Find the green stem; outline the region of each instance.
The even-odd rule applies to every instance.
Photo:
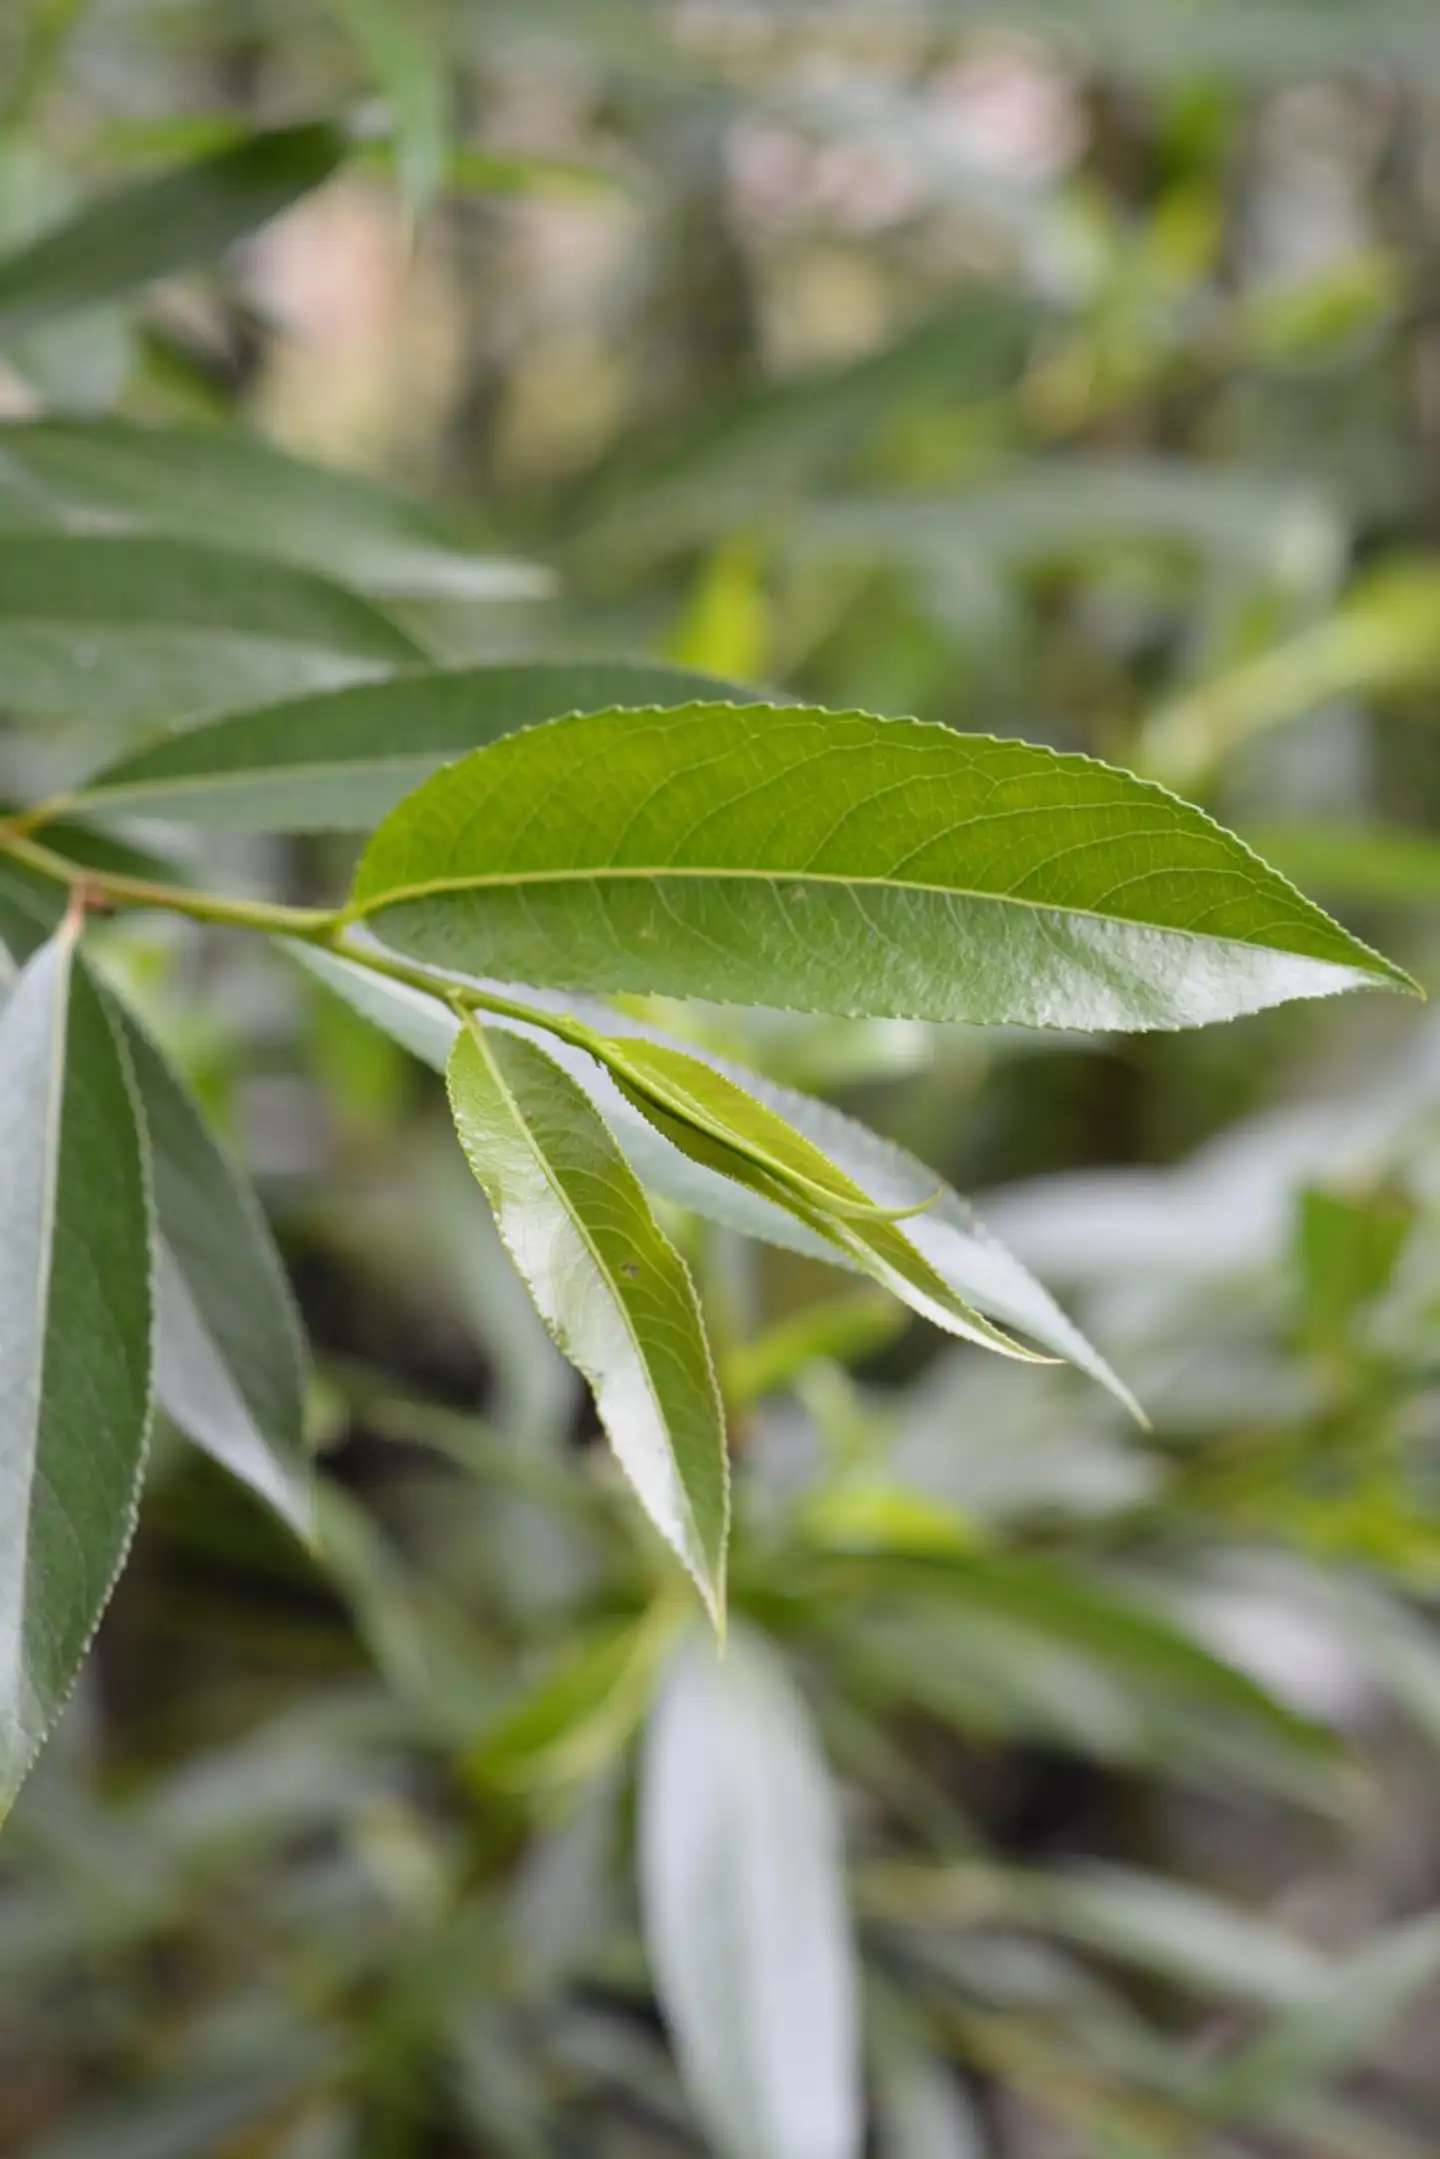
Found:
[[[452,980],[347,936],[339,911],[285,906],[263,901],[237,899],[79,865],[30,838],[13,821],[0,826],[0,852],[31,871],[61,885],[82,905],[88,897],[118,906],[161,909],[200,923],[290,937],[332,952],[335,956],[467,1011],[482,1011],[542,1028],[575,1047],[593,1051],[599,1039],[592,1029],[566,1015],[544,1012],[473,985]]]

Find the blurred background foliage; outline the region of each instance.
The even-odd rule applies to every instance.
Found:
[[[539,566],[484,594],[394,602],[391,612],[438,657],[640,652],[846,704],[1087,750],[1166,779],[1222,816],[1433,986],[1440,937],[1440,17],[1431,0],[790,0],[9,0],[0,23],[0,233],[16,241],[95,189],[208,151],[258,124],[345,114],[353,151],[340,175],[213,271],[11,342],[0,384],[5,413],[109,414],[252,434],[430,498],[470,537]],[[1363,999],[1287,1010],[1203,1035],[1101,1041],[671,1008],[652,1015],[862,1113],[980,1198],[983,1216],[1072,1307],[1145,1404],[1150,1433],[1077,1374],[995,1366],[806,1262],[682,1222],[740,1415],[736,1611],[807,1711],[838,1784],[864,1978],[865,2068],[873,2159],[1422,2159],[1438,2147],[1440,1665],[1440,1031],[1425,1011]],[[310,1420],[326,1476],[318,1563],[197,1456],[159,1445],[145,1530],[79,1694],[0,1850],[0,2151],[37,2159],[677,2159],[705,2148],[657,2017],[636,1915],[636,1739],[685,1614],[595,1445],[586,1407],[531,1316],[445,1131],[438,1083],[330,995],[228,942],[124,924],[108,951],[264,1182],[318,1352]],[[337,844],[220,839],[221,867],[333,889]],[[261,489],[251,539],[323,566],[329,545]],[[23,486],[0,438],[0,518],[23,532]],[[110,720],[77,709],[61,760]]]

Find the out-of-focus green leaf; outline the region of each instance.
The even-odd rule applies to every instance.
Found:
[[[151,1411],[151,1219],[139,1115],[125,1052],[98,993],[74,960],[75,931],[64,928],[27,963],[0,1014],[0,1215],[6,1226],[0,1249],[0,1813],[6,1810],[71,1688],[124,1558],[134,1525]]]
[[[624,1748],[647,1714],[662,1658],[683,1616],[683,1607],[661,1605],[639,1620],[617,1623],[567,1649],[538,1682],[503,1714],[470,1754],[470,1771],[478,1781],[508,1787],[571,1784],[596,1775]]]
[[[1435,680],[1440,671],[1440,568],[1419,559],[1374,570],[1324,620],[1187,692],[1154,714],[1141,737],[1140,754],[1145,769],[1172,786],[1194,786],[1254,736],[1336,698],[1392,695]]]
[[[447,1070],[452,1108],[465,1155],[491,1203],[502,1238],[558,1345],[589,1381],[612,1447],[652,1521],[692,1574],[718,1627],[723,1623],[728,1471],[723,1415],[695,1293],[683,1262],[655,1223],[638,1182],[584,1094],[550,1057],[529,1042],[471,1024],[459,1034]]]
[[[300,460],[242,430],[142,427],[107,417],[90,421],[36,421],[0,428],[0,521],[17,500],[29,513],[81,531],[100,526],[243,549],[323,574],[374,594],[464,600],[507,600],[542,595],[549,587],[548,573],[535,566],[473,552],[421,507],[359,476]]]
[[[344,138],[328,123],[311,123],[255,135],[189,166],[119,190],[81,210],[73,219],[0,262],[0,339],[10,337],[58,315],[122,295],[153,280],[210,260],[328,178],[344,154]]]
[[[617,560],[633,568],[717,536],[760,528],[817,477],[852,458],[880,431],[902,403],[926,392],[958,405],[995,393],[1014,377],[1042,315],[1034,304],[997,288],[968,294],[883,351],[849,365],[755,390],[691,434],[658,449],[642,471],[617,473],[582,528],[579,541],[586,558],[603,567]]]
[[[872,2047],[878,2159],[987,2159],[987,2146],[976,2112],[958,2077],[897,2013],[880,2021]]]
[[[807,1305],[739,1346],[727,1358],[723,1375],[727,1398],[742,1407],[786,1386],[805,1368],[816,1361],[838,1359],[855,1364],[887,1347],[905,1323],[903,1310],[890,1298],[862,1289]]]
[[[1374,825],[1305,822],[1269,824],[1245,832],[1248,843],[1301,886],[1317,888],[1329,898],[1366,905],[1433,905],[1440,901],[1440,841],[1405,828]]]
[[[307,1537],[310,1529],[310,1474],[304,1439],[304,1357],[300,1324],[279,1258],[254,1191],[221,1151],[188,1089],[137,1021],[117,1009],[147,1128],[157,1227],[156,1394],[161,1406],[181,1428]]]
[[[418,212],[428,207],[444,181],[450,150],[450,80],[437,22],[427,0],[329,0],[330,8],[354,37],[389,108],[398,164],[408,198]]]
[[[1351,1958],[1341,1970],[1200,2081],[1193,2096],[1204,2113],[1216,2119],[1275,2117],[1321,2082],[1329,2082],[1359,2064],[1422,1991],[1432,1985],[1440,1971],[1440,1924],[1432,1916],[1399,1929]]]
[[[114,722],[173,719],[385,674],[425,657],[409,638],[369,603],[308,572],[170,539],[0,534],[0,668],[7,707],[24,714]]]
[[[748,693],[680,669],[596,661],[559,663],[534,662],[419,673],[225,716],[140,749],[94,775],[75,792],[89,812],[173,818],[193,823],[273,830],[368,829],[441,765],[468,750],[549,718],[621,704],[688,704],[697,694],[744,698]]]
[[[1409,987],[1408,978],[1338,927],[1217,825],[1153,785],[1089,760],[912,722],[804,709],[697,705],[663,713],[601,713],[557,721],[477,751],[424,784],[386,820],[364,853],[351,905],[389,943],[435,963],[570,989],[646,991],[850,1013],[1098,1029],[1191,1026],[1364,984]]]
[[[699,1639],[682,1645],[668,1674],[647,1735],[641,1791],[640,1874],[646,1939],[659,1995],[692,2097],[715,2148],[729,2159],[858,2159],[862,2138],[854,1959],[840,1867],[840,1829],[827,1772],[811,1734],[807,1710],[774,1654],[759,1638],[742,1631],[720,1659]]]
[[[1207,0],[1201,9],[1180,0],[1062,0],[1022,0],[1010,16],[1015,28],[1054,39],[1068,56],[1130,76],[1165,80],[1201,72],[1271,83],[1379,65],[1424,75],[1440,70],[1440,33],[1423,0],[1387,0],[1382,11],[1371,12],[1354,0]],[[913,12],[938,22],[976,23],[992,19],[988,0],[906,0]]]
[[[1400,1193],[1381,1191],[1350,1194],[1311,1186],[1299,1193],[1295,1245],[1296,1270],[1307,1323],[1317,1341],[1331,1350],[1344,1339],[1345,1330],[1356,1315],[1387,1289],[1416,1224],[1416,1207]]]

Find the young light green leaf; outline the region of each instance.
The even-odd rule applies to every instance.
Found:
[[[358,475],[304,462],[238,428],[144,427],[105,417],[87,421],[42,420],[7,426],[0,434],[0,483],[7,508],[12,500],[51,522],[80,529],[104,525],[253,552],[316,571],[378,596],[502,601],[541,595],[549,589],[549,574],[536,566],[473,553],[422,507]]]
[[[125,1053],[97,992],[75,962],[74,925],[67,925],[28,962],[0,1015],[0,1064],[6,1106],[0,1129],[0,1536],[0,1813],[5,1812],[71,1688],[120,1568],[133,1530],[150,1420],[152,1307],[149,1205],[140,1121]]]
[[[640,1882],[646,1940],[658,1993],[697,2112],[717,2152],[729,2159],[858,2159],[862,2141],[855,1962],[841,1869],[841,1836],[836,1803],[804,1703],[764,1640],[742,1631],[720,1659],[702,1639],[685,1642],[673,1662],[647,1733],[640,1797]]]
[[[157,1231],[156,1393],[160,1404],[177,1425],[306,1537],[311,1532],[311,1475],[303,1435],[304,1357],[300,1325],[273,1241],[253,1190],[222,1152],[189,1090],[135,1018],[115,1008],[132,1065],[149,1140]]]
[[[917,1215],[940,1196],[940,1186],[918,1203],[888,1210],[773,1109],[719,1070],[666,1044],[633,1040],[601,1042],[596,1050],[625,1096],[681,1153],[785,1208],[912,1308],[946,1329],[1006,1355],[1033,1361],[1034,1357],[955,1292],[907,1239],[899,1215]]]
[[[354,36],[389,107],[399,167],[409,201],[418,212],[426,209],[443,182],[450,154],[450,82],[437,24],[424,0],[329,0],[332,11]]]
[[[1195,1025],[1361,985],[1409,986],[1408,978],[1336,925],[1218,825],[1158,787],[1084,758],[908,721],[806,709],[697,705],[660,713],[607,712],[557,721],[490,745],[437,774],[386,819],[361,860],[351,907],[389,944],[440,964],[569,989],[650,991],[847,1013],[1132,1031]]]
[[[56,316],[119,296],[156,279],[210,260],[328,178],[345,152],[344,136],[327,123],[310,123],[258,134],[185,167],[109,194],[0,262],[0,338],[6,338]]]
[[[1354,1957],[1308,1998],[1278,2016],[1268,2029],[1221,2064],[1193,2093],[1199,2109],[1213,2118],[1269,2118],[1356,2065],[1440,1972],[1440,1922],[1432,1916],[1399,1929]]]
[[[1037,1280],[977,1220],[967,1201],[946,1185],[935,1200],[936,1178],[918,1159],[835,1108],[703,1050],[692,1052],[785,1118],[867,1191],[921,1211],[901,1225],[905,1239],[943,1280],[949,1292],[1086,1371],[1141,1422],[1145,1421],[1132,1393]],[[860,1273],[868,1272],[854,1253],[776,1202],[681,1152],[627,1100],[608,1073],[590,1057],[556,1039],[537,1037],[598,1109],[641,1182],[661,1196],[733,1231]],[[313,946],[290,945],[295,959],[430,1068],[443,1072],[456,1032],[455,1017],[443,1003]],[[642,1025],[596,1006],[594,1019],[625,1039],[652,1039]],[[543,1012],[545,992],[526,992]],[[492,1018],[489,1025],[509,1030],[515,1023]]]
[[[552,1058],[528,1041],[470,1023],[457,1038],[446,1073],[457,1130],[469,1163],[489,1198],[502,1239],[558,1345],[589,1381],[614,1452],[651,1519],[693,1576],[718,1627],[723,1622],[728,1473],[723,1414],[696,1296],[683,1262],[656,1225],[641,1188],[602,1121],[581,1091]]]
[[[311,573],[215,549],[165,539],[0,533],[0,671],[7,708],[26,714],[116,722],[201,716],[246,700],[261,701],[392,672],[426,657],[410,638],[370,604]]]
[[[88,812],[171,818],[204,825],[272,830],[368,829],[441,765],[461,753],[548,718],[634,702],[662,706],[716,693],[742,700],[746,693],[678,668],[605,661],[519,663],[422,672],[228,715],[153,743],[103,769],[76,792]]]

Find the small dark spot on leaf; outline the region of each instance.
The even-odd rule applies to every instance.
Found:
[[[622,1276],[628,1280],[638,1280],[640,1270],[634,1262],[621,1262],[619,1270]]]

